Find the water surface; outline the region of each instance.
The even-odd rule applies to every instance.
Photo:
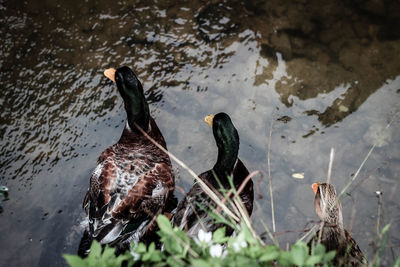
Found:
[[[65,264],[61,257],[62,253],[75,253],[82,233],[80,225],[84,215],[81,205],[96,159],[104,149],[118,140],[124,126],[125,116],[122,101],[114,85],[102,76],[104,68],[127,65],[134,69],[143,84],[152,114],[163,133],[170,151],[183,160],[198,173],[210,169],[216,159],[216,148],[210,129],[203,121],[205,115],[222,111],[229,113],[241,137],[240,156],[250,170],[259,170],[265,175],[258,186],[262,199],[257,198],[253,217],[258,234],[265,231],[260,220],[272,227],[270,200],[267,179],[267,151],[269,136],[272,130],[270,155],[277,233],[291,230],[300,232],[278,235],[281,247],[296,240],[306,223],[317,219],[313,206],[311,183],[326,180],[330,148],[336,149],[331,181],[340,192],[360,166],[372,146],[377,145],[350,188],[350,195],[343,202],[345,224],[370,260],[373,254],[378,210],[377,190],[383,192],[383,224],[392,223],[388,247],[384,256],[385,264],[390,264],[400,248],[400,209],[398,200],[400,164],[399,143],[400,43],[400,6],[397,1],[360,1],[355,4],[345,1],[334,3],[327,1],[193,1],[189,3],[170,1],[26,1],[0,1],[1,42],[0,63],[1,96],[0,101],[0,183],[10,189],[10,200],[1,204],[4,210],[0,216],[0,266],[61,266]],[[174,163],[177,185],[188,190],[194,180]],[[305,178],[300,180],[292,178],[292,173],[304,173]]]

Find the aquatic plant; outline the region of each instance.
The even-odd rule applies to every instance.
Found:
[[[131,247],[130,251],[116,257],[114,253],[115,249],[107,246],[102,250],[100,244],[96,242],[92,243],[91,251],[87,258],[83,259],[76,255],[63,255],[69,265],[73,267],[86,266],[121,266],[121,263],[125,261],[128,267],[134,264],[139,264],[143,266],[185,266],[189,265],[196,266],[278,266],[314,266],[319,263],[322,266],[330,266],[335,255],[334,251],[326,252],[325,247],[319,244],[314,248],[312,254],[309,254],[309,250],[306,243],[300,241],[291,246],[289,250],[282,250],[274,245],[264,245],[259,239],[254,237],[249,228],[244,224],[240,226],[240,230],[235,237],[227,237],[225,234],[225,227],[220,228],[213,233],[207,233],[200,231],[197,238],[189,238],[186,233],[177,227],[173,227],[167,217],[163,215],[159,215],[157,222],[160,229],[158,233],[164,245],[162,249],[156,248],[156,244],[152,243],[147,247],[143,242]]]

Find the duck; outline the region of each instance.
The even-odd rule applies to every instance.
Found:
[[[89,223],[89,227],[82,238],[78,254],[84,256],[89,253],[90,243],[94,239],[103,245],[107,244],[114,247],[119,251],[127,250],[131,242],[137,243],[150,234],[156,227],[155,219],[157,215],[163,213],[173,195],[175,180],[169,156],[147,138],[141,131],[143,131],[165,149],[167,149],[166,143],[162,134],[155,121],[150,114],[149,107],[144,94],[142,85],[131,68],[126,66],[116,69],[110,68],[104,72],[105,76],[116,83],[119,93],[123,99],[125,111],[127,115],[127,121],[119,141],[102,152],[97,161],[97,165],[91,175],[90,180],[90,185],[83,202],[83,207],[86,212]]]
[[[222,112],[215,115],[210,115],[205,118],[205,122],[212,128],[213,135],[218,149],[218,155],[217,160],[213,168],[200,174],[198,177],[204,182],[213,190],[222,193],[226,192],[231,189],[228,176],[233,177],[233,184],[237,190],[249,173],[248,169],[238,157],[239,145],[239,136],[237,130],[233,124],[231,118],[225,113]],[[187,232],[188,236],[193,238],[197,237],[201,229],[204,232],[213,232],[224,225],[221,223],[216,223],[214,219],[209,215],[208,210],[216,207],[214,201],[206,194],[198,183],[195,183],[179,203],[172,218],[172,224]],[[250,179],[239,196],[250,217],[252,212],[254,195],[252,179]],[[225,234],[230,235],[234,230],[227,226]]]
[[[312,250],[312,244],[316,242],[320,239],[320,243],[324,245],[327,250],[328,251],[336,250],[336,255],[334,261],[336,265],[353,266],[366,266],[367,261],[361,250],[354,239],[353,239],[348,231],[344,229],[343,223],[342,208],[341,202],[339,200],[334,187],[332,184],[324,183],[313,183],[312,188],[315,195],[314,202],[315,210],[318,216],[323,223],[322,233],[320,238],[320,230],[317,231],[313,238],[309,241],[308,245]]]

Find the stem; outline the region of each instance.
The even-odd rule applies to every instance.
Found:
[[[274,209],[274,204],[273,195],[272,184],[271,171],[270,160],[270,156],[272,137],[272,132],[273,122],[272,120],[270,127],[268,142],[267,160],[268,168],[268,175],[269,187],[271,203],[272,225],[273,223],[273,232],[276,232],[275,222]]]
[[[176,161],[177,163],[191,174],[210,198],[219,206],[221,207],[223,211],[235,220],[235,221],[240,222],[240,220],[237,215],[234,214],[227,206],[223,204],[216,194],[196,175],[193,170],[188,167],[185,163],[180,160],[175,156],[159,144],[144,131],[140,126],[135,123],[135,127],[147,138],[161,150],[165,153],[169,155],[169,157]]]

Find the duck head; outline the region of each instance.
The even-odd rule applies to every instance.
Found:
[[[342,208],[340,201],[338,201],[335,189],[333,185],[326,183],[315,183],[311,185],[315,195],[314,204],[316,212],[320,219],[325,222],[331,224],[336,225],[341,228],[343,227]]]
[[[122,97],[124,102],[124,106],[127,114],[128,120],[128,124],[131,129],[136,129],[135,124],[139,125],[143,130],[147,131],[149,123],[150,114],[149,107],[145,98],[142,85],[133,71],[128,67],[124,66],[115,70],[114,68],[108,69],[104,72],[105,76],[116,83],[119,92]]]
[[[237,160],[239,148],[239,137],[238,133],[229,116],[225,113],[219,113],[215,115],[210,115],[205,118],[206,123],[212,128],[214,137],[218,148],[218,156],[217,161],[213,168],[213,169],[218,176],[222,175],[223,176],[231,174]]]

